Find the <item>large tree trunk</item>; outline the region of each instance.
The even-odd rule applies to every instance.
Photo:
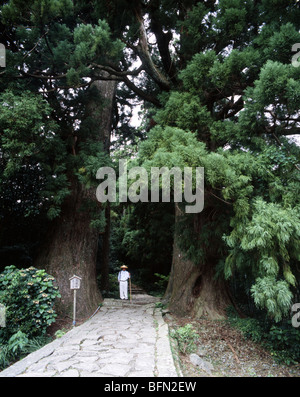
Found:
[[[212,255],[207,255],[206,263],[200,264],[196,264],[186,258],[186,254],[179,249],[179,243],[180,235],[175,234],[174,241],[172,266],[168,286],[165,295],[165,299],[168,303],[169,309],[173,312],[179,315],[188,315],[198,318],[204,316],[210,319],[219,319],[225,317],[225,310],[231,302],[230,295],[225,281],[221,279],[215,279],[215,267],[218,259]],[[180,210],[176,204],[176,216],[177,222],[180,215]],[[204,216],[201,214],[194,215],[198,217]]]
[[[81,283],[81,287],[77,294],[77,314],[78,318],[83,318],[95,311],[102,299],[96,280],[96,265],[98,233],[90,227],[91,216],[82,206],[88,199],[93,199],[91,190],[85,190],[75,179],[72,184],[72,192],[65,201],[60,217],[54,221],[49,230],[48,235],[43,248],[40,253],[36,261],[37,266],[45,268],[48,273],[55,277],[61,295],[61,299],[57,301],[56,310],[61,314],[66,314],[71,315],[73,306],[73,291],[70,290],[70,283],[69,278],[76,275],[82,278]]]
[[[113,103],[117,84],[116,81],[110,80],[97,80],[92,84],[91,88],[95,87],[100,94],[102,100],[103,98],[104,111],[100,112],[98,110],[97,102],[95,103],[91,102],[89,106],[89,113],[92,114],[97,126],[99,132],[98,136],[103,144],[104,151],[108,153],[110,149],[111,131],[112,125]],[[109,291],[109,270],[110,248],[110,232],[111,228],[110,225],[111,221],[110,212],[110,207],[109,202],[106,202],[105,215],[106,225],[102,237],[101,270],[100,268],[101,278],[101,286],[102,290]],[[103,76],[107,78],[110,76],[106,73],[102,72]]]
[[[110,249],[110,231],[111,227],[110,212],[110,206],[108,202],[105,209],[105,216],[106,224],[104,232],[102,235],[102,240],[101,261],[101,265],[100,269],[101,275],[101,290],[104,291],[108,291],[110,287],[109,284],[109,271]]]
[[[94,90],[100,94],[100,97],[96,98],[92,95],[91,96],[89,103],[87,107],[88,112],[88,116],[92,117],[93,121],[93,128],[95,128],[97,133],[97,139],[103,143],[104,152],[105,151],[109,154],[112,124],[113,104],[116,88],[117,82],[112,80],[95,80],[91,85],[90,90],[92,94]],[[103,77],[108,78],[109,76],[107,73],[103,72]]]
[[[42,247],[36,260],[36,266],[45,268],[47,272],[55,277],[61,294],[61,298],[56,307],[57,311],[64,314],[71,314],[73,305],[73,293],[70,289],[70,283],[69,278],[75,275],[82,277],[81,287],[77,294],[77,317],[85,318],[93,313],[97,308],[102,299],[96,280],[96,264],[99,233],[90,227],[91,217],[87,204],[90,200],[96,201],[96,189],[85,189],[73,175],[71,178],[71,193],[66,199],[62,207],[61,214],[52,224],[48,232],[44,246]],[[96,99],[91,93],[87,110],[87,116],[93,120],[91,131],[96,140],[103,142],[104,149],[108,151],[109,147],[112,119],[113,102],[116,85],[115,81],[98,81],[93,83],[91,88],[96,87],[101,99]],[[103,264],[108,267],[108,262]],[[109,227],[105,229],[109,231]]]

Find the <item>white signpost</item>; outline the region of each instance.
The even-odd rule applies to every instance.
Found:
[[[79,288],[80,290],[80,286],[82,278],[78,276],[74,275],[69,279],[70,281],[70,289],[74,291],[74,296],[73,313],[73,326],[77,325],[76,324],[76,293]]]

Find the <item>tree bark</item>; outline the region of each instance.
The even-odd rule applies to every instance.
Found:
[[[95,86],[100,94],[104,101],[104,108],[102,112],[98,112],[97,104],[90,103],[90,112],[93,116],[93,117],[97,122],[100,140],[103,142],[103,147],[105,152],[109,153],[111,136],[113,107],[113,102],[114,100],[117,82],[113,80],[98,80],[93,83],[91,87]],[[101,271],[101,288],[106,291],[109,290],[109,270],[110,248],[110,224],[111,220],[110,213],[110,206],[107,202],[105,210],[105,216],[106,224],[104,232],[102,235],[102,256],[100,273]],[[108,73],[104,72],[104,77],[109,77]]]
[[[116,88],[117,82],[113,80],[95,80],[91,85],[91,90],[96,89],[101,97],[101,106],[99,106],[99,101],[92,97],[87,107],[88,116],[92,117],[94,127],[97,133],[97,139],[103,143],[103,147],[105,152],[109,153],[110,145],[111,134],[112,124],[113,104]],[[109,74],[106,72],[102,72],[103,78],[108,78]]]
[[[170,83],[168,80],[157,67],[154,63],[149,50],[147,34],[146,31],[143,18],[143,15],[140,4],[138,4],[135,9],[136,18],[139,24],[139,31],[140,33],[139,38],[139,42],[136,48],[141,61],[142,61],[145,70],[158,85],[163,91],[170,91]]]
[[[168,286],[164,298],[168,303],[169,309],[173,312],[179,315],[189,315],[196,318],[205,317],[211,319],[217,319],[224,318],[226,314],[226,309],[232,302],[227,286],[224,280],[220,279],[215,279],[215,267],[218,259],[208,254],[206,263],[200,264],[196,264],[189,260],[179,247],[179,243],[180,235],[174,235],[173,256],[171,271]],[[176,204],[175,218],[178,220],[181,215],[178,207]],[[203,216],[201,213],[194,216]]]
[[[72,316],[73,300],[73,291],[70,290],[70,279],[74,274],[82,278],[81,283],[81,287],[77,294],[77,314],[78,318],[84,318],[94,312],[101,302],[102,298],[97,286],[96,277],[96,266],[98,233],[90,227],[91,215],[81,207],[87,200],[94,199],[92,196],[92,190],[86,190],[74,179],[72,182],[72,192],[65,201],[60,215],[52,224],[48,232],[47,238],[36,260],[36,266],[45,268],[47,272],[55,278],[61,295],[61,299],[57,301],[56,309],[59,314]]]
[[[93,188],[87,189],[81,185],[75,176],[70,176],[70,194],[66,199],[62,207],[60,216],[51,224],[45,241],[35,261],[37,267],[42,267],[56,279],[62,298],[57,302],[56,309],[60,314],[71,315],[73,306],[73,293],[70,289],[70,283],[69,278],[75,274],[82,278],[81,287],[77,294],[77,317],[85,318],[93,313],[102,301],[102,297],[97,285],[96,276],[96,267],[99,233],[90,227],[92,215],[87,204],[92,201],[96,202],[96,194]],[[108,153],[109,149],[112,120],[113,102],[115,93],[116,81],[98,81],[93,83],[101,97],[101,102],[91,94],[90,101],[87,107],[87,116],[93,118],[93,138],[102,142],[105,149]],[[107,260],[102,266],[108,266]],[[106,227],[108,234],[110,228]]]
[[[108,291],[110,287],[109,282],[109,270],[110,248],[110,233],[111,227],[110,206],[108,202],[107,205],[105,209],[105,214],[106,224],[104,232],[102,236],[102,240],[101,267],[100,269],[101,273],[101,290],[103,290]]]

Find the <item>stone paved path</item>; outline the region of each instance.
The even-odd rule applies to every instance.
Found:
[[[54,341],[28,356],[0,373],[0,377],[84,377],[177,377],[182,375],[177,373],[172,356],[168,334],[168,325],[164,322],[160,310],[155,308],[155,298],[140,295],[140,299],[137,295],[132,302],[110,299],[104,300],[104,304],[101,308],[90,320],[66,333],[63,337]]]

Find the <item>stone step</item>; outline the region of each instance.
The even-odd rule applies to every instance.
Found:
[[[145,294],[141,294],[139,295],[134,295],[130,301],[130,299],[126,300],[117,299],[111,298],[105,298],[102,304],[103,306],[112,307],[117,307],[138,306],[150,304],[155,303],[159,301],[159,298],[151,296]]]
[[[145,294],[145,291],[141,289],[133,289],[132,288],[131,293],[136,295],[137,294]]]
[[[134,284],[132,284],[131,287],[131,293],[135,295],[138,294],[146,294],[145,290],[142,290],[144,289]]]

